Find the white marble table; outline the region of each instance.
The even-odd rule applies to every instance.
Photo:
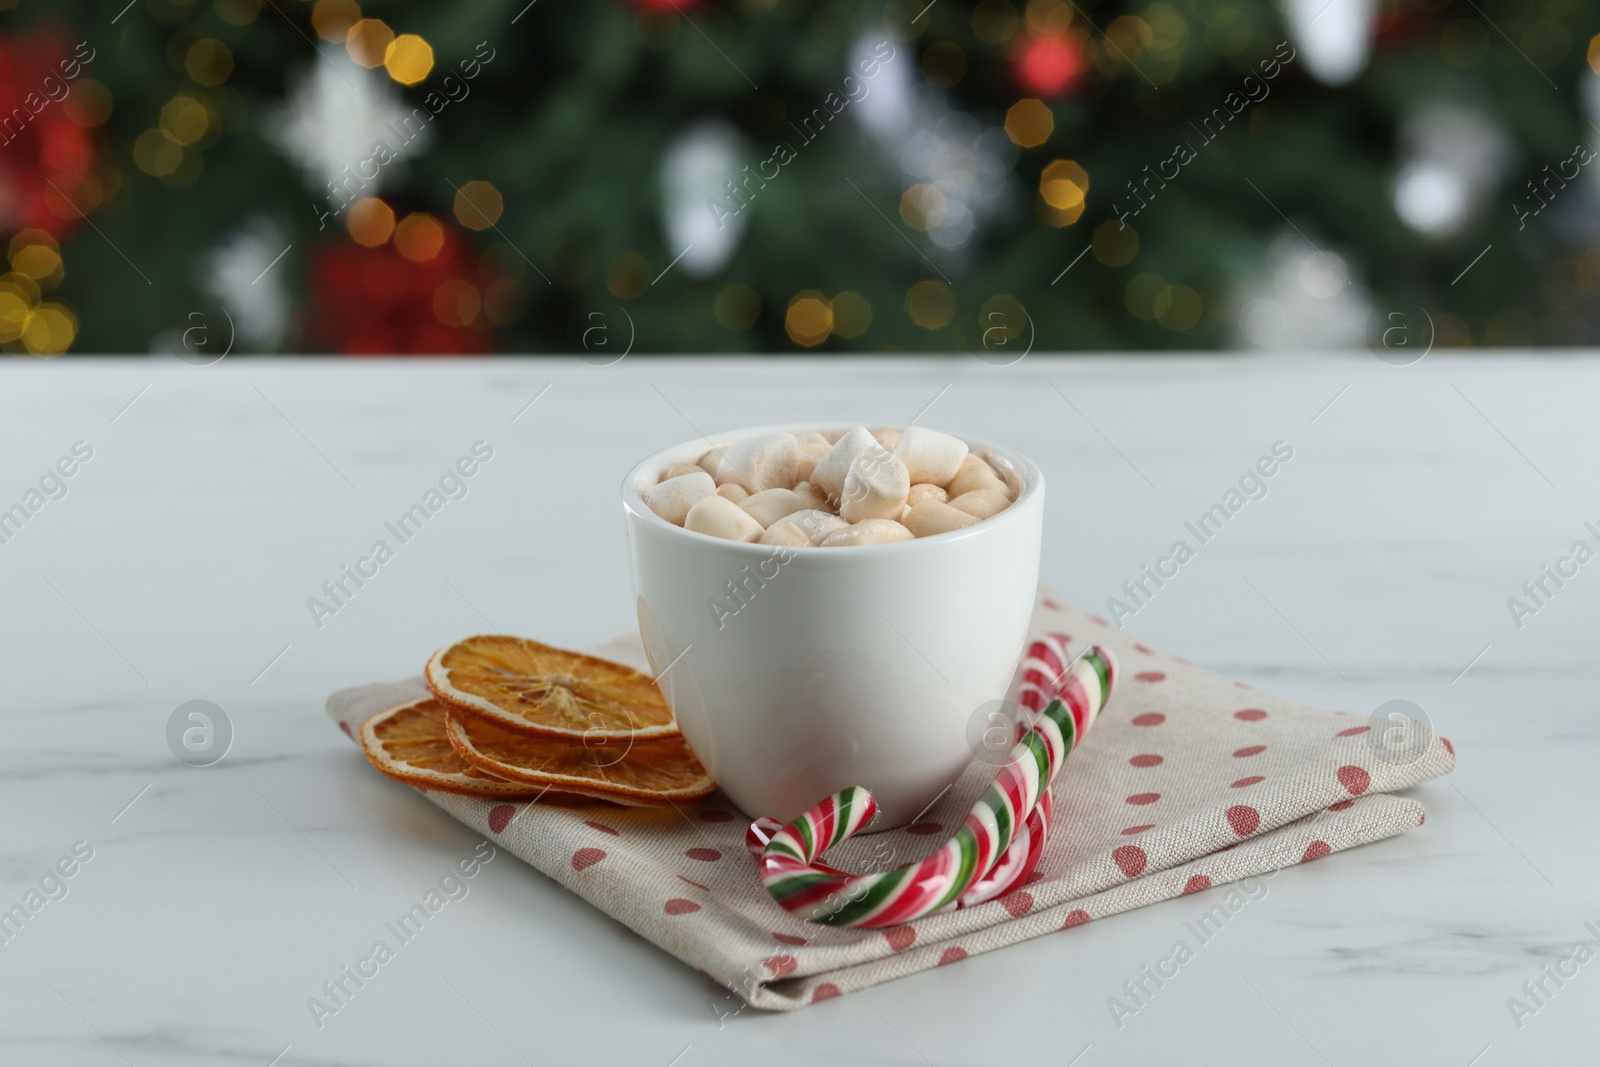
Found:
[[[0,366],[0,510],[12,506],[79,440],[94,453],[0,550],[0,658],[7,684],[0,749],[0,910],[20,901],[81,840],[94,853],[0,950],[0,1061],[9,1064],[636,1064],[837,1063],[884,1064],[1533,1064],[1592,1060],[1600,962],[1585,963],[1559,987],[1544,975],[1600,922],[1600,848],[1593,834],[1600,561],[1583,567],[1517,628],[1506,602],[1600,523],[1597,359],[1434,355],[1407,369],[1351,357],[1029,359],[1004,369],[974,361],[844,360],[403,363],[68,361]],[[1202,894],[781,1015],[732,1014],[724,992],[508,856],[317,1029],[305,1003],[478,841],[436,808],[371,774],[321,710],[331,689],[410,674],[442,640],[492,625],[576,646],[610,637],[633,619],[616,485],[637,456],[702,430],[806,419],[908,421],[926,424],[1015,443],[1052,478],[1044,578],[1062,595],[1100,606],[1279,439],[1295,459],[1130,622],[1145,639],[1257,686],[1364,715],[1391,697],[1416,701],[1461,753],[1456,773],[1417,790],[1430,815],[1420,831],[1286,872],[1120,1029],[1106,1005],[1208,905]],[[305,604],[478,439],[496,450],[463,500],[453,502],[319,630]],[[203,769],[180,764],[165,739],[173,709],[195,698],[223,707],[236,734],[226,758]],[[1512,996],[1539,1010],[1512,1019]],[[1542,1007],[1522,987],[1544,979]]]

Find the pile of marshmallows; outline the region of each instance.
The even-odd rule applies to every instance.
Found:
[[[648,506],[661,518],[692,531],[724,539],[768,545],[842,547],[886,543],[952,532],[997,514],[1012,503],[1016,490],[997,469],[954,436],[922,428],[871,431],[861,426],[842,433],[779,433],[750,438],[706,453],[693,463],[675,463],[643,495]]]

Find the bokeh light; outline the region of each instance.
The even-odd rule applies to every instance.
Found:
[[[906,292],[905,305],[907,313],[915,324],[925,329],[932,330],[946,326],[955,315],[955,300],[950,288],[941,282],[929,279],[916,283]]]
[[[789,337],[796,343],[806,347],[813,347],[825,341],[833,330],[833,313],[829,303],[820,292],[806,290],[796,295],[790,302],[785,319],[785,327]]]
[[[480,231],[498,224],[504,209],[504,201],[502,195],[494,185],[485,180],[473,180],[462,185],[456,194],[453,207],[454,215],[460,223],[470,229]]]
[[[367,247],[377,247],[386,243],[394,233],[396,228],[395,214],[388,204],[378,198],[365,198],[358,201],[348,209],[347,228],[352,238],[358,243]]]
[[[434,65],[434,55],[432,47],[420,36],[413,34],[403,34],[394,38],[385,52],[384,65],[391,78],[400,83],[409,86],[418,84],[428,77]]]
[[[1050,137],[1054,127],[1054,116],[1050,107],[1037,98],[1028,98],[1017,101],[1006,113],[1005,130],[1011,141],[1021,147],[1030,148],[1043,144]]]
[[[443,226],[434,216],[421,212],[415,212],[408,215],[397,224],[394,234],[394,243],[403,256],[418,262],[426,262],[436,257],[443,248],[445,237]]]

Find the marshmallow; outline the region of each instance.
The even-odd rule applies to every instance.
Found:
[[[829,510],[827,497],[816,487],[805,480],[795,485],[794,492],[806,501],[806,508],[816,510]]]
[[[739,506],[764,527],[768,527],[785,516],[795,512],[808,509],[808,501],[789,489],[780,488],[766,490],[752,495],[742,501],[738,502]]]
[[[909,509],[902,523],[917,537],[925,537],[957,530],[978,522],[978,517],[939,501],[928,499]]]
[[[925,500],[931,499],[943,503],[948,502],[948,496],[944,489],[939,484],[917,483],[912,485],[908,494],[907,503],[908,508],[914,507]]]
[[[797,442],[803,446],[807,444],[820,444],[826,447],[831,445],[834,439],[831,439],[820,432],[811,431],[802,433],[796,435]]]
[[[665,481],[704,470],[695,462],[681,462],[673,464],[666,469],[661,476],[661,481]]]
[[[765,545],[796,547],[810,547],[812,543],[806,533],[795,524],[781,520],[763,534],[758,543]]]
[[[979,519],[986,519],[1007,508],[1011,502],[1009,497],[1002,491],[990,489],[978,489],[953,497],[949,502],[949,507],[966,513]]]
[[[725,449],[713,448],[704,453],[695,461],[697,466],[713,477],[717,478],[717,471]]]
[[[810,478],[817,462],[828,451],[831,446],[827,441],[821,439],[801,441],[799,455],[796,467],[795,477],[803,482]]]
[[[914,539],[911,531],[896,521],[878,518],[870,518],[835,531],[820,542],[820,547],[849,547],[878,544]]]
[[[769,533],[780,528],[788,528],[799,532],[805,539],[803,543],[815,545],[828,535],[848,527],[848,523],[827,510],[806,510],[793,513],[779,520],[769,529]]]
[[[796,438],[787,432],[743,439],[725,448],[714,475],[718,482],[737,484],[752,494],[775,488],[790,488],[798,479],[796,473],[800,451]]]
[[[904,431],[893,448],[894,454],[905,463],[914,482],[944,485],[956,477],[968,455],[968,446],[958,438],[932,430],[914,426]]]
[[[952,499],[974,490],[989,489],[996,490],[1006,494],[1009,500],[1009,488],[1005,482],[988,463],[979,457],[969,454],[960,467],[959,471],[946,485],[947,495]]]
[[[645,491],[643,495],[646,503],[656,514],[675,525],[682,526],[691,507],[701,499],[715,494],[716,488],[711,476],[694,466],[693,472],[669,478]]]
[[[910,487],[910,478],[904,463],[881,447],[873,447],[858,454],[848,471],[840,498],[839,515],[848,522],[857,522],[866,519],[897,519],[903,513]]]
[[[837,442],[848,431],[836,430],[825,430],[817,432],[827,442],[831,445]]]
[[[896,447],[901,437],[901,431],[892,429],[880,428],[869,431],[872,435],[884,449],[892,452]]]
[[[760,523],[732,502],[721,496],[709,495],[696,502],[689,510],[684,523],[686,529],[696,532],[734,541],[756,542],[763,536],[764,530]]]
[[[737,504],[748,498],[750,494],[741,486],[731,483],[717,485],[716,494],[728,500]]]
[[[882,450],[877,442],[865,428],[857,427],[841,436],[817,462],[808,480],[830,498],[838,498],[842,493],[846,476],[858,454],[868,449]]]

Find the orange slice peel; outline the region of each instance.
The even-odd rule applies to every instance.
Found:
[[[524,783],[507,780],[475,767],[460,756],[446,736],[446,706],[429,697],[388,708],[369,717],[360,728],[359,740],[364,753],[380,774],[419,788],[486,798],[525,798],[537,795],[539,790]]]
[[[574,741],[532,735],[480,717],[452,712],[447,717],[446,736],[460,758],[482,771],[506,780],[633,806],[653,806],[697,799],[715,791],[716,785],[681,737],[648,741],[611,739]]]
[[[443,647],[429,659],[424,677],[431,692],[453,711],[517,732],[571,742],[585,741],[592,745],[609,740],[651,741],[682,736],[653,679],[633,668],[594,656],[555,648],[529,639],[499,635],[477,635]]]

